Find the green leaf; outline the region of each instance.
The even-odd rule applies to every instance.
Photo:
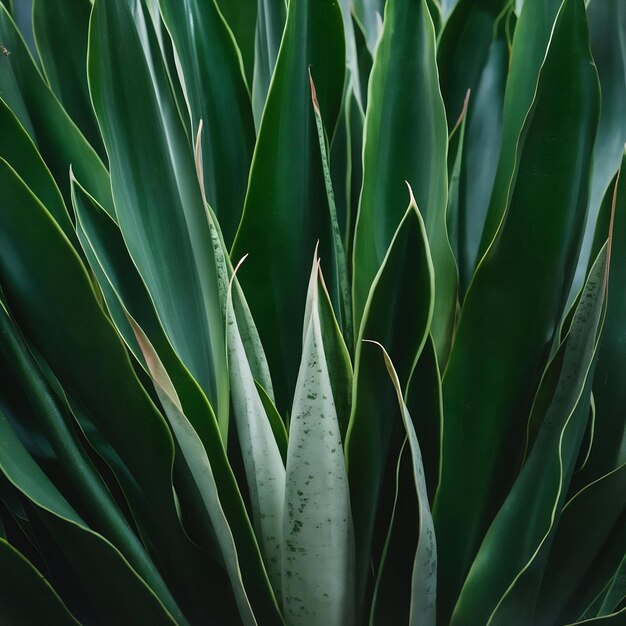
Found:
[[[100,615],[114,622],[126,621],[132,623],[145,618],[156,624],[172,624],[176,623],[144,581],[139,577],[113,545],[101,536],[89,529],[24,448],[12,429],[4,414],[0,412],[0,470],[37,508],[46,524],[54,534],[66,557],[79,574],[89,595]],[[185,617],[176,610],[176,620],[186,624]],[[127,602],[127,594],[132,594],[133,602]],[[94,562],[98,562],[98,567],[93,567]]]
[[[73,617],[49,583],[35,567],[19,552],[4,539],[0,537],[0,572],[3,582],[0,593],[0,618],[6,624],[19,624],[23,626],[36,626],[43,623],[53,626],[61,626],[76,625],[80,623]]]
[[[78,440],[72,427],[63,414],[58,402],[50,392],[42,374],[10,319],[5,307],[0,303],[0,326],[1,332],[0,353],[10,368],[12,382],[28,400],[25,405],[31,419],[36,419],[62,465],[71,485],[79,496],[83,505],[98,528],[121,552],[133,568],[168,606],[176,607],[174,600],[155,566],[114,501],[90,459]]]
[[[469,0],[463,0],[457,4],[442,33],[437,54],[442,92],[449,121],[456,119],[461,111],[466,91],[471,91],[467,113],[462,156],[458,164],[456,211],[458,215],[456,235],[450,230],[451,241],[456,236],[458,246],[453,247],[457,261],[462,295],[466,291],[477,263],[478,248],[491,195],[500,150],[504,93],[509,57],[507,34],[512,22],[510,2],[495,0],[479,3]]]
[[[406,394],[406,402],[409,412],[413,417],[413,423],[421,446],[429,500],[433,501],[440,478],[440,466],[441,440],[444,416],[442,399],[441,376],[432,337],[429,335],[419,358],[411,375]]]
[[[553,35],[553,26],[564,0],[526,0],[517,22],[512,46],[504,100],[504,108],[502,126],[502,140],[494,184],[477,258],[480,259],[490,245],[498,229],[500,222],[510,203],[510,187],[513,180],[516,163],[517,146],[522,134],[522,130],[534,99],[538,77],[545,58],[548,45]]]
[[[437,549],[433,521],[429,504],[421,450],[412,420],[403,397],[403,388],[389,356],[381,345],[384,360],[396,393],[408,445],[404,446],[399,458],[396,485],[396,501],[379,573],[372,611],[372,623],[384,624],[396,618],[402,609],[410,626],[436,626],[436,593]],[[408,466],[411,483],[410,493],[404,493],[401,485],[402,457],[405,450],[410,459]],[[379,615],[377,603],[381,600],[381,585],[383,590],[387,587],[387,615]],[[409,593],[405,596],[398,595],[398,587],[405,586],[410,579]],[[409,507],[411,514],[406,511],[408,499],[414,500]],[[385,568],[391,568],[391,578],[385,581],[390,575],[386,573]]]
[[[0,99],[0,127],[3,131],[0,135],[0,156],[9,162],[25,183],[46,207],[66,236],[73,244],[77,242],[73,224],[58,187],[36,147],[16,116],[2,99]]]
[[[201,119],[206,130],[202,136],[203,177],[207,200],[218,217],[227,245],[232,242],[241,217],[245,194],[245,187],[253,152],[255,132],[250,98],[243,75],[236,43],[214,0],[159,0],[162,13],[180,59],[185,91],[191,112],[192,129],[196,129]]]
[[[89,95],[86,70],[88,26],[92,5],[88,0],[33,0],[33,27],[35,39],[44,75],[50,87],[72,120],[76,124],[100,157],[106,160],[106,155]]]
[[[436,293],[433,335],[438,354],[442,363],[447,359],[456,304],[456,269],[446,232],[447,177],[446,171],[447,139],[445,112],[439,89],[435,56],[435,34],[425,0],[390,0],[387,4],[382,38],[376,52],[369,88],[369,100],[365,126],[363,161],[363,184],[356,226],[353,257],[353,298],[355,331],[359,328],[370,287],[405,211],[405,180],[411,186],[425,223],[435,270]]]
[[[172,489],[173,443],[166,424],[135,376],[123,344],[97,301],[85,269],[52,218],[7,164],[0,158],[0,183],[4,196],[3,210],[0,214],[0,283],[10,310],[28,341],[41,354],[67,392],[112,447],[125,467],[125,474],[116,473],[131,507],[151,545],[159,547],[159,558],[166,580],[172,581],[183,609],[200,610],[208,594],[199,588],[204,580],[206,555],[201,555],[184,534],[176,511]],[[54,259],[53,263],[41,263],[40,258]],[[40,254],[31,255],[34,248]]]
[[[595,0],[588,5],[588,16],[591,50],[598,69],[602,93],[600,122],[594,150],[594,160],[585,239],[583,245],[579,267],[580,283],[589,260],[594,258],[593,252],[589,255],[595,223],[605,192],[620,164],[626,139],[626,117],[622,114],[626,107],[626,5],[619,0]]]
[[[548,553],[551,547],[588,420],[593,366],[605,310],[609,263],[607,246],[602,249],[591,271],[569,331],[559,350],[560,355],[554,358],[548,368],[558,368],[558,377],[547,376],[537,392],[537,398],[550,398],[539,403],[540,410],[545,410],[540,431],[529,455],[507,498],[486,535],[470,570],[453,613],[451,624],[483,623],[493,625],[529,624],[532,620]]]
[[[257,4],[255,0],[217,0],[217,4],[220,10],[231,30],[235,38],[239,50],[241,54],[246,80],[249,86],[252,84],[255,60],[255,39],[257,15]]]
[[[305,317],[302,356],[291,415],[286,471],[285,502],[283,529],[282,568],[283,604],[286,624],[296,626],[349,626],[354,624],[354,535],[347,478],[338,421],[329,371],[327,366],[318,307],[318,285],[319,261],[316,257],[309,283],[308,305]]]
[[[537,612],[545,624],[570,621],[580,614],[586,604],[606,579],[601,575],[606,566],[597,563],[598,555],[605,554],[619,559],[620,551],[615,531],[620,526],[620,519],[626,507],[623,496],[626,491],[626,463],[581,490],[566,504],[559,524],[542,583]]]
[[[402,387],[406,388],[416,361],[427,339],[433,312],[433,269],[423,221],[412,197],[410,205],[400,224],[381,268],[374,281],[365,310],[356,349],[352,410],[346,441],[346,453],[356,540],[357,601],[363,604],[370,567],[370,554],[378,548],[374,540],[378,509],[383,497],[382,491],[387,464],[394,465],[395,458],[389,462],[389,452],[396,424],[386,417],[395,408],[397,400],[377,348],[370,343],[363,343],[364,339],[374,340],[385,346],[396,366]]]
[[[112,189],[119,223],[127,248],[149,291],[162,324],[175,350],[208,397],[217,414],[222,436],[226,441],[228,422],[228,384],[223,333],[223,320],[218,295],[216,267],[206,214],[195,170],[192,150],[188,143],[171,91],[165,86],[154,83],[129,9],[125,3],[96,0],[92,14],[89,55],[89,81],[92,98],[110,160]]]
[[[277,442],[261,396],[254,380],[238,325],[230,287],[228,294],[226,317],[226,336],[232,401],[238,438],[241,448],[245,468],[255,530],[274,590],[280,596],[281,582],[281,542],[284,504],[285,500],[285,468]]]
[[[623,411],[619,408],[626,404],[626,391],[620,382],[626,371],[626,337],[623,331],[623,321],[626,308],[626,295],[624,289],[626,282],[626,157],[625,154],[619,172],[607,190],[597,227],[596,241],[607,234],[606,225],[613,215],[613,259],[609,281],[609,299],[603,337],[599,349],[598,363],[594,383],[594,394],[597,414],[596,429],[589,459],[585,467],[575,479],[575,484],[579,489],[626,462],[626,451],[622,444],[626,429]]]
[[[366,36],[368,48],[373,54],[380,36],[382,25],[382,20],[385,7],[385,0],[355,0],[353,10],[359,22],[363,25]]]
[[[133,327],[147,363],[159,398],[199,494],[217,540],[218,547],[233,590],[242,622],[246,625],[257,624],[255,614],[246,590],[241,569],[239,552],[219,498],[218,490],[212,467],[204,447],[196,432],[183,412],[181,404],[171,381],[157,354],[142,330],[131,320]],[[268,588],[268,605],[261,610],[266,610],[272,605],[273,597]],[[280,619],[275,606],[274,619]],[[265,579],[265,573],[262,569],[258,574]],[[257,579],[255,583],[262,587],[263,583]]]
[[[0,91],[2,98],[13,111],[36,145],[51,171],[69,207],[69,166],[73,164],[76,172],[90,191],[111,215],[115,216],[108,173],[96,153],[66,113],[39,72],[25,43],[4,6],[0,6],[0,40],[10,54],[0,56]]]
[[[260,128],[262,118],[282,40],[287,18],[287,2],[283,0],[258,0],[255,41],[255,57],[252,92],[252,100],[254,116],[256,127]]]
[[[129,314],[144,331],[165,365],[180,398],[185,413],[189,418],[208,451],[212,448],[217,428],[213,411],[200,387],[180,360],[164,332],[147,289],[129,255],[118,227],[98,204],[80,185],[76,180],[72,178],[72,199],[78,222],[77,231],[83,249],[97,280],[113,323],[135,357],[148,373],[147,365],[128,318]]]
[[[332,230],[333,244],[331,251],[332,256],[330,266],[336,272],[331,283],[334,289],[330,296],[338,316],[339,325],[345,336],[352,337],[353,333],[352,322],[352,312],[349,282],[346,257],[338,221],[329,160],[329,153],[326,136],[313,78],[309,66],[309,75],[312,101],[315,118],[325,183],[330,222],[330,226]]]
[[[304,311],[308,273],[305,269],[318,240],[320,244],[320,255],[327,263],[327,276],[334,280],[337,271],[331,265],[334,242],[327,202],[327,195],[307,71],[310,64],[317,91],[319,105],[329,136],[333,134],[340,106],[345,70],[341,12],[335,0],[293,0],[289,5],[287,24],[257,141],[243,217],[231,255],[235,260],[249,253],[250,261],[238,275],[255,318],[273,376],[278,408],[282,413],[289,404],[295,384],[299,356],[294,348],[299,344],[301,330],[297,321]],[[334,282],[329,282],[329,292],[334,293],[336,289]]]
[[[516,473],[520,449],[538,374],[542,371],[552,338],[562,315],[582,234],[581,227],[587,200],[587,183],[599,105],[597,76],[589,54],[583,0],[566,0],[559,14],[532,108],[526,121],[518,153],[516,178],[507,212],[495,240],[480,263],[465,298],[453,348],[442,383],[445,414],[442,454],[442,476],[434,510],[440,548],[440,606],[451,607],[494,513],[502,503]]]

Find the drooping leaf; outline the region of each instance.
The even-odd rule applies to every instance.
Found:
[[[37,508],[54,533],[66,556],[83,579],[91,598],[101,615],[113,621],[147,619],[156,624],[170,625],[176,623],[144,581],[137,575],[114,546],[101,536],[89,529],[27,452],[13,431],[4,414],[0,413],[0,437],[2,441],[0,448],[0,470]],[[179,620],[186,624],[184,616],[178,610],[172,614]],[[124,600],[125,594],[132,594],[134,601],[130,603]],[[98,567],[93,567],[94,560],[98,563]]]
[[[342,444],[330,377],[327,365],[318,307],[318,284],[319,260],[315,259],[309,286],[307,313],[305,317],[302,359],[297,382],[291,416],[286,470],[285,505],[283,526],[282,571],[283,604],[286,623],[291,626],[351,626],[354,622],[354,535],[348,486]]]
[[[286,27],[256,146],[243,217],[231,255],[235,260],[249,253],[250,259],[238,276],[257,324],[273,377],[278,407],[282,413],[288,405],[295,383],[299,357],[296,349],[302,332],[297,321],[304,310],[308,272],[304,270],[319,240],[320,254],[327,264],[326,276],[333,280],[336,272],[331,266],[333,239],[327,202],[327,196],[307,70],[310,65],[317,92],[319,106],[328,134],[332,136],[339,111],[345,71],[341,12],[335,0],[295,0],[290,3]],[[329,293],[335,293],[335,283],[328,281]]]
[[[70,241],[74,244],[76,240],[74,228],[62,196],[54,179],[33,142],[18,119],[4,101],[0,97],[0,126],[3,130],[0,134],[0,156],[9,162],[25,183],[46,207]]]
[[[441,555],[440,580],[440,606],[451,608],[483,536],[512,483],[521,453],[520,444],[536,385],[564,307],[582,234],[582,222],[587,200],[587,183],[599,105],[597,76],[589,54],[584,1],[566,0],[559,14],[537,88],[537,93],[523,130],[517,158],[516,176],[509,206],[495,240],[480,263],[464,301],[453,349],[442,384],[445,413],[442,455],[442,475],[434,510]]]
[[[140,520],[142,530],[152,545],[160,547],[159,555],[165,578],[173,584],[183,610],[201,611],[202,602],[207,599],[206,590],[200,588],[206,575],[206,555],[200,553],[185,536],[176,511],[172,489],[173,443],[166,424],[135,376],[122,342],[100,306],[81,261],[45,209],[24,185],[7,163],[0,159],[0,186],[3,190],[3,209],[0,213],[0,282],[8,307],[29,343],[39,352],[78,407],[98,429],[124,465],[125,473],[116,473],[131,507]],[[40,263],[42,256],[55,262]],[[40,255],[31,255],[31,249],[37,249]]]

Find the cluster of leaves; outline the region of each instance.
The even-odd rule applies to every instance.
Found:
[[[434,625],[625,624],[626,608],[626,173],[620,179],[626,136],[626,2],[617,0],[386,0],[32,0],[32,21],[23,21],[17,0],[0,1],[0,621],[11,626],[85,624]]]

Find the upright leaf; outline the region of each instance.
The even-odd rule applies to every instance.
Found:
[[[526,0],[519,17],[514,34],[504,100],[504,107],[502,127],[502,140],[494,184],[478,254],[478,260],[483,255],[491,243],[510,201],[509,188],[514,176],[517,147],[525,120],[531,107],[537,87],[537,79],[545,57],[548,44],[551,39],[556,17],[564,0]]]
[[[258,0],[255,41],[255,57],[252,90],[252,100],[254,116],[256,127],[260,128],[262,118],[280,48],[287,17],[287,2],[283,0]]]
[[[374,340],[385,346],[394,361],[402,387],[406,389],[415,363],[427,339],[433,312],[433,269],[423,221],[413,199],[398,228],[387,255],[370,291],[356,347],[352,410],[346,441],[346,455],[355,527],[356,553],[357,598],[361,612],[368,610],[364,603],[370,568],[371,553],[379,553],[382,545],[373,545],[377,520],[386,525],[387,521],[376,517],[383,498],[383,486],[386,476],[386,467],[395,465],[395,458],[389,459],[390,447],[398,424],[388,417],[393,411],[397,401],[393,387],[390,383],[378,348],[362,340]]]
[[[0,41],[9,54],[0,55],[0,93],[2,98],[13,111],[35,143],[51,171],[69,207],[69,166],[73,164],[77,173],[89,190],[110,214],[114,215],[108,172],[96,153],[67,114],[40,73],[26,45],[4,5],[0,5]]]
[[[238,438],[241,447],[249,492],[255,530],[275,593],[280,596],[281,580],[281,554],[283,511],[285,496],[285,469],[279,448],[260,393],[256,386],[238,325],[233,303],[232,285],[228,293],[226,316],[226,337],[228,352],[231,393]]]
[[[520,447],[532,397],[553,336],[562,314],[582,236],[581,228],[587,200],[588,176],[599,107],[597,75],[589,53],[584,1],[566,0],[559,14],[537,88],[537,93],[523,130],[517,158],[516,176],[509,207],[495,240],[480,263],[468,290],[458,326],[454,346],[442,383],[445,412],[442,455],[442,476],[434,510],[440,548],[440,597],[443,607],[451,607],[483,536],[511,484],[521,452]]]
[[[377,49],[370,81],[363,156],[363,185],[356,226],[353,257],[353,299],[355,332],[359,328],[370,287],[405,211],[405,181],[410,184],[425,223],[435,270],[436,295],[433,334],[438,354],[445,363],[452,335],[452,325],[456,302],[456,269],[446,230],[447,177],[446,173],[447,133],[444,107],[439,89],[435,56],[435,37],[432,22],[425,0],[388,0],[382,37]]]
[[[332,136],[339,111],[345,70],[341,11],[334,0],[294,0],[289,3],[288,19],[256,146],[243,217],[231,255],[236,259],[250,253],[250,260],[238,275],[259,329],[274,381],[278,408],[283,412],[288,405],[295,383],[299,356],[294,348],[298,345],[301,331],[297,322],[304,310],[308,272],[304,270],[319,240],[320,256],[329,262],[327,275],[334,280],[335,268],[330,266],[334,242],[327,202],[327,195],[307,71],[309,65],[316,86],[319,106],[328,134]],[[335,283],[329,282],[329,293],[335,292]]]
[[[395,619],[402,613],[410,626],[434,626],[436,622],[436,593],[437,549],[433,521],[429,504],[421,450],[411,417],[404,401],[402,386],[389,355],[381,345],[385,363],[396,393],[407,441],[400,454],[394,511],[378,577],[372,615],[373,624],[383,624]],[[402,488],[402,458],[405,449],[410,459],[408,476],[411,486],[410,493],[405,493]],[[410,579],[409,594],[398,596],[398,587],[405,588]],[[380,614],[380,608],[385,600],[387,613]],[[407,507],[407,499],[414,501]],[[391,569],[391,576],[385,569]],[[410,514],[406,515],[408,507]]]
[[[245,182],[248,176],[255,138],[255,131],[249,92],[246,86],[235,41],[214,0],[159,0],[165,22],[171,34],[180,59],[185,91],[191,111],[192,129],[196,129],[201,119],[206,131],[202,136],[202,156],[205,191],[208,202],[219,218],[222,231],[228,245],[232,242],[241,217],[245,194]]]
[[[340,432],[326,357],[318,308],[318,284],[319,260],[315,259],[311,277],[301,362],[292,410],[287,458],[283,531],[282,570],[283,604],[286,623],[291,626],[351,626],[354,622],[354,538],[349,493]]]
[[[50,87],[74,122],[101,157],[107,159],[89,95],[86,70],[88,26],[92,6],[90,0],[33,0],[33,26],[35,39],[44,74]]]
[[[605,309],[609,259],[606,245],[595,262],[582,295],[568,335],[559,349],[560,354],[547,366],[557,368],[558,376],[543,378],[547,384],[539,388],[537,397],[546,396],[551,400],[539,402],[540,410],[546,409],[541,428],[530,454],[508,496],[490,528],[472,565],[452,617],[452,624],[485,623],[496,625],[524,624],[532,622],[547,555],[552,543],[587,423],[593,364]]]
[[[128,6],[123,2],[96,0],[92,14],[89,57],[89,83],[94,106],[110,158],[112,187],[119,224],[127,247],[150,293],[164,328],[177,353],[205,392],[216,411],[224,440],[227,434],[228,414],[228,385],[223,334],[223,319],[219,303],[216,268],[207,219],[196,175],[193,157],[173,96],[166,86],[155,84]]]
[[[578,284],[582,284],[589,259],[594,260],[593,252],[590,253],[593,237],[594,225],[604,194],[620,164],[626,139],[626,117],[623,113],[626,108],[626,5],[619,0],[595,0],[588,5],[588,15],[591,49],[599,73],[602,95],[600,122],[594,150],[594,161],[586,231],[579,267]]]

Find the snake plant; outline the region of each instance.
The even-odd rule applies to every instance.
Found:
[[[165,0],[0,0],[0,623],[10,626],[120,625],[373,626],[626,624],[626,5],[619,0]]]

